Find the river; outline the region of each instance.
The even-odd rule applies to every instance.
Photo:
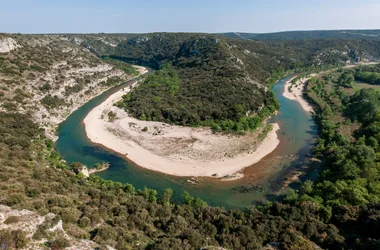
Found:
[[[281,142],[277,148],[258,163],[244,170],[245,178],[230,182],[223,182],[210,178],[196,178],[200,182],[194,185],[187,182],[188,178],[170,176],[143,169],[107,150],[92,143],[86,136],[83,120],[90,111],[115,92],[133,83],[136,78],[119,86],[112,88],[91,100],[70,115],[59,127],[57,133],[59,137],[56,143],[57,150],[68,163],[79,162],[87,166],[92,166],[99,162],[108,162],[112,165],[108,170],[96,174],[103,178],[124,183],[131,183],[137,190],[146,187],[156,189],[159,193],[166,188],[171,188],[174,192],[173,201],[180,201],[182,193],[186,190],[191,194],[204,200],[210,205],[231,208],[241,208],[255,204],[261,204],[267,200],[275,200],[281,198],[288,190],[280,188],[285,174],[303,168],[306,159],[310,158],[310,148],[317,134],[316,126],[310,113],[303,110],[298,102],[284,98],[283,94],[285,82],[291,77],[282,78],[273,88],[273,90],[281,105],[279,112],[271,118],[269,122],[277,122],[280,126],[279,137]],[[308,178],[307,174],[304,178]]]

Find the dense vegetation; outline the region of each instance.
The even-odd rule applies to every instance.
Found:
[[[377,66],[369,66],[361,67],[356,70],[354,74],[355,80],[360,81],[366,83],[377,85],[380,85],[380,64],[375,65]]]
[[[380,64],[377,64],[373,65],[368,65],[358,66],[353,68],[341,69],[340,68],[339,72],[343,73],[339,75],[339,78],[335,79],[335,82],[339,85],[346,88],[354,88],[355,82],[358,83],[365,83],[373,85],[380,85]]]
[[[285,249],[310,249],[313,244],[310,239],[322,247],[344,246],[343,239],[336,227],[323,221],[318,205],[305,202],[294,206],[279,203],[263,208],[244,211],[235,210],[227,211],[221,208],[208,207],[205,203],[185,193],[183,206],[170,203],[172,191],[168,189],[163,193],[158,195],[156,191],[147,189],[136,191],[131,185],[102,180],[92,175],[88,181],[81,175],[75,175],[67,165],[55,165],[52,160],[54,152],[49,141],[44,138],[37,126],[25,115],[0,113],[2,124],[1,135],[9,135],[9,140],[2,140],[1,196],[1,203],[18,208],[23,208],[39,211],[43,214],[51,211],[59,216],[43,224],[33,237],[39,240],[47,234],[43,229],[62,218],[65,229],[69,234],[79,238],[90,238],[100,244],[107,244],[122,249],[198,249],[204,246],[222,246],[232,249],[255,249],[271,242],[281,242],[279,246]],[[17,246],[25,243],[25,237],[13,231],[10,237],[8,232],[0,232],[2,242]],[[60,244],[60,240],[52,241],[49,245]],[[24,123],[17,123],[21,118]],[[43,151],[35,151],[43,147]]]
[[[280,241],[283,248],[288,248],[292,246],[308,247],[312,244],[305,236],[308,229],[308,235],[321,245],[342,244],[342,239],[334,226],[320,222],[318,208],[305,204],[293,208],[285,204],[280,204],[260,210],[254,209],[243,211],[233,210],[228,212],[223,209],[209,207],[202,201],[185,194],[183,205],[175,205],[170,202],[172,191],[168,189],[159,196],[155,190],[146,189],[136,191],[131,185],[102,180],[98,177],[92,176],[87,180],[81,175],[75,175],[67,165],[54,163],[55,158],[59,162],[59,156],[55,153],[49,140],[45,140],[40,129],[26,115],[0,113],[2,123],[1,128],[1,166],[1,203],[17,208],[36,210],[43,214],[51,211],[59,216],[52,221],[47,221],[34,236],[35,240],[46,236],[46,224],[53,224],[62,218],[66,232],[78,238],[89,238],[101,244],[106,244],[122,249],[198,249],[203,246],[223,246],[234,249],[254,249],[273,241]],[[1,243],[8,243],[8,246],[25,244],[25,237],[17,236],[21,233],[12,232],[13,236],[6,232],[0,232]],[[293,220],[284,220],[282,216],[289,216]],[[49,244],[59,244],[53,241]]]
[[[244,211],[209,207],[204,202],[185,193],[183,204],[172,204],[170,200],[172,192],[169,188],[161,194],[152,189],[135,190],[131,185],[108,181],[92,175],[87,181],[82,174],[77,175],[66,165],[62,163],[52,147],[52,143],[43,136],[43,132],[26,116],[18,114],[10,114],[0,113],[2,119],[1,138],[6,138],[1,141],[1,203],[17,208],[36,210],[43,214],[50,212],[57,214],[56,218],[43,224],[34,236],[35,240],[47,236],[46,228],[62,218],[66,232],[78,238],[91,239],[97,243],[110,245],[120,249],[200,249],[201,247],[222,246],[229,249],[256,249],[270,243],[282,249],[312,249],[315,243],[321,247],[330,249],[351,248],[375,249],[379,246],[377,241],[379,225],[376,221],[380,214],[377,206],[370,204],[377,199],[368,200],[356,199],[357,192],[350,189],[341,193],[333,193],[330,189],[340,187],[336,185],[328,185],[322,180],[312,185],[308,182],[304,184],[303,195],[299,198],[290,195],[283,203],[275,203],[262,207],[248,209]],[[27,244],[25,236],[19,231],[9,232],[0,232],[0,240],[14,246]],[[63,239],[51,240],[50,245],[67,244]],[[326,177],[326,181],[336,184],[337,180],[331,177]],[[346,181],[339,176],[340,183]],[[330,202],[338,199],[342,202]]]
[[[379,139],[379,129],[380,93],[373,89],[362,89],[351,95],[341,89],[349,87],[340,80],[345,80],[347,72],[340,70],[329,74],[321,78],[314,78],[309,81],[307,95],[315,103],[318,110],[317,120],[320,128],[320,136],[314,153],[323,160],[323,167],[318,180],[314,183],[307,181],[303,184],[303,195],[292,197],[298,201],[308,201],[318,204],[322,207],[326,218],[339,227],[342,227],[346,237],[346,241],[352,248],[375,249],[380,247],[379,239],[374,230],[379,227],[380,209],[380,182],[379,163],[380,157]],[[362,235],[367,237],[358,242],[355,235]],[[372,217],[363,221],[363,215]],[[344,216],[336,215],[343,212]]]
[[[99,55],[138,64],[147,65],[158,70],[165,62],[183,61],[182,66],[188,70],[193,70],[194,66],[201,65],[210,68],[219,64],[209,64],[209,60],[221,59],[226,56],[232,60],[221,60],[220,64],[234,63],[237,72],[227,72],[231,78],[238,77],[243,72],[250,75],[253,80],[264,83],[271,77],[273,72],[292,70],[302,70],[329,65],[338,65],[349,61],[353,62],[363,59],[380,58],[380,49],[379,42],[374,40],[338,39],[322,39],[290,40],[258,41],[239,39],[231,39],[209,34],[167,33],[149,33],[151,34],[85,35],[67,35],[71,39],[80,38],[83,44]],[[109,45],[101,40],[113,41],[114,46]],[[198,81],[207,76],[197,75],[195,79]],[[189,73],[187,77],[194,78]]]
[[[210,126],[217,131],[237,131],[254,130],[260,125],[262,121],[279,108],[279,104],[274,98],[273,93],[250,83],[244,85],[244,82],[230,81],[221,76],[217,76],[211,77],[207,83],[196,83],[198,82],[180,80],[177,72],[171,65],[165,65],[162,69],[147,77],[143,83],[132,91],[123,97],[123,102],[118,105],[124,108],[136,117],[143,120],[156,121],[163,121],[176,124],[193,126],[206,125]],[[256,110],[260,103],[265,103],[261,110]],[[223,85],[228,85],[229,89],[223,87]],[[247,95],[247,93],[252,93],[252,95]],[[257,99],[252,97],[257,95]],[[259,99],[264,96],[264,100]],[[215,103],[220,103],[216,107]]]
[[[128,75],[135,76],[133,75],[138,75],[138,71],[131,65],[125,62],[118,60],[113,59],[109,57],[103,57],[102,60],[107,63],[114,65],[118,68],[122,70]]]

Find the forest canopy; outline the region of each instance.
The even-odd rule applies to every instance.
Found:
[[[253,130],[260,126],[262,121],[280,107],[272,92],[251,83],[246,83],[243,81],[233,80],[228,77],[215,76],[210,79],[203,79],[199,78],[199,82],[193,81],[186,81],[184,77],[180,78],[184,73],[170,65],[166,64],[159,70],[150,75],[141,83],[125,96],[123,96],[123,102],[117,104],[118,106],[124,108],[132,115],[142,120],[155,121],[162,121],[179,125],[196,126],[204,125],[210,126],[216,131],[234,131],[238,132],[242,131]],[[196,71],[207,71],[207,67]]]

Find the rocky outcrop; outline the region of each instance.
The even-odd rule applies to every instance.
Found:
[[[0,230],[21,230],[27,233],[27,238],[31,238],[36,231],[39,225],[45,222],[46,219],[54,217],[55,215],[50,213],[44,216],[41,216],[34,212],[27,210],[15,210],[8,206],[0,205]]]
[[[25,237],[28,243],[26,247],[21,249],[46,249],[45,245],[49,242],[54,241],[58,237],[66,239],[70,247],[64,249],[79,250],[95,249],[100,246],[91,240],[79,240],[72,237],[67,234],[64,229],[62,220],[61,220],[44,230],[49,237],[37,241],[33,236],[39,229],[42,225],[46,225],[52,222],[56,216],[56,215],[52,213],[42,216],[35,212],[24,209],[22,210],[17,210],[7,206],[0,205],[0,231],[22,231],[25,233]],[[3,245],[3,246],[7,247],[7,245]]]
[[[87,168],[87,167],[84,166],[81,170],[80,173],[82,173],[85,177],[89,177],[89,172]]]
[[[86,166],[80,163],[76,162],[77,163],[73,163],[72,162],[71,167],[74,173],[78,175],[78,174],[82,174],[86,177],[89,177],[89,172]]]
[[[12,38],[7,37],[7,38],[0,39],[0,53],[7,53],[21,46],[19,45],[18,45],[16,41]]]
[[[47,137],[56,140],[55,132],[57,125],[61,122],[71,113],[89,100],[107,89],[133,77],[113,65],[108,64],[101,60],[87,49],[65,40],[63,36],[55,35],[0,35],[0,65],[0,82],[5,85],[0,91],[0,111],[28,113],[45,129]]]

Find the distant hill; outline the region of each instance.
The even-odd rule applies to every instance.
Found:
[[[361,39],[380,40],[380,30],[318,30],[314,31],[290,31],[271,33],[244,33],[236,32],[220,33],[216,35],[220,35],[231,38],[245,39],[254,40],[292,40],[315,39]]]

